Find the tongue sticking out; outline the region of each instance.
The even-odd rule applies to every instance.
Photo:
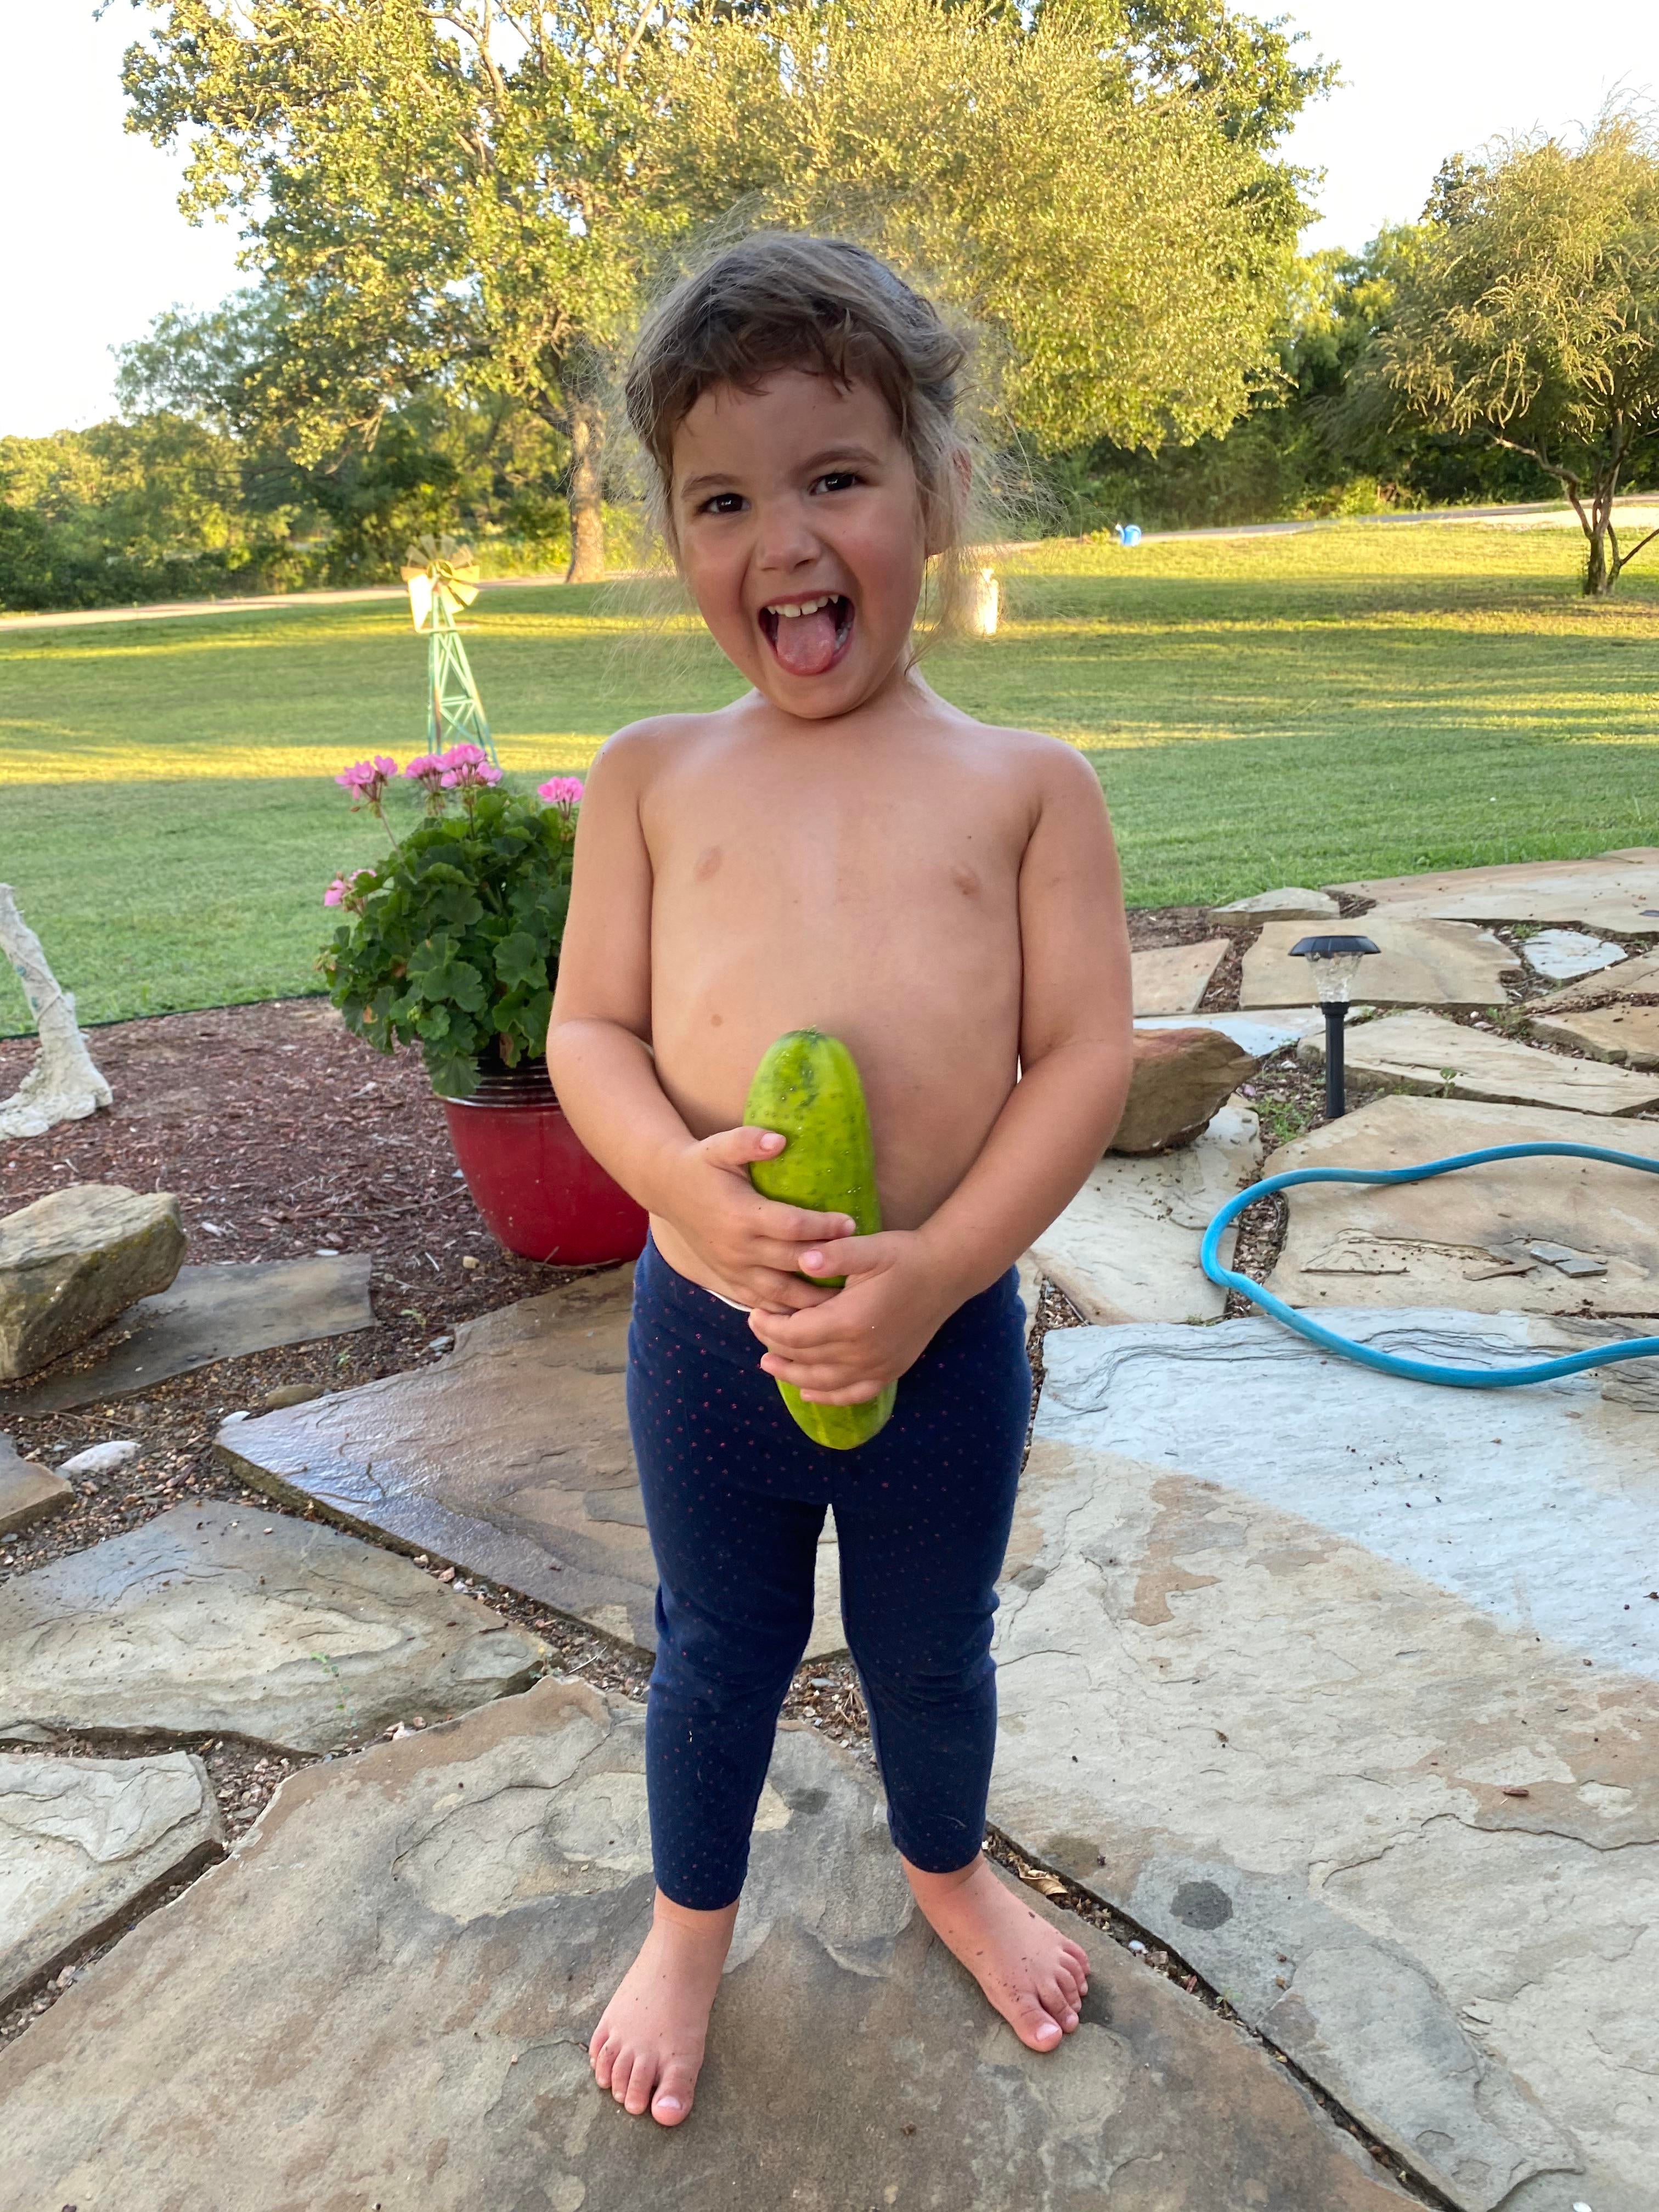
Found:
[[[825,672],[834,659],[838,638],[837,613],[840,602],[834,602],[814,613],[796,617],[776,616],[774,643],[777,657],[787,672],[799,676],[813,676]]]

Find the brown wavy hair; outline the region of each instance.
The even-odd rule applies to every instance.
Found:
[[[958,380],[968,359],[968,344],[932,304],[877,256],[849,240],[763,230],[726,249],[674,286],[651,311],[639,332],[623,388],[629,418],[652,465],[656,520],[672,552],[678,552],[672,503],[674,434],[702,392],[722,384],[751,392],[775,371],[794,368],[823,375],[841,387],[866,382],[885,398],[915,471],[933,562],[936,632],[954,628],[968,583],[964,550],[970,503],[970,447],[957,425]]]

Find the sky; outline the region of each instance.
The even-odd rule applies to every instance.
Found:
[[[113,346],[143,334],[153,315],[171,306],[209,307],[240,282],[234,232],[216,223],[193,228],[176,211],[183,160],[124,133],[119,58],[147,17],[120,0],[98,21],[88,0],[0,0],[0,179],[5,183],[7,341],[0,349],[0,432],[31,435],[94,422],[112,411]],[[1589,119],[1614,90],[1659,100],[1659,3],[1655,0],[1600,0],[1565,15],[1558,0],[1261,0],[1256,14],[1284,14],[1309,33],[1309,50],[1340,63],[1345,85],[1305,114],[1286,148],[1292,161],[1327,173],[1317,193],[1322,218],[1304,235],[1306,247],[1359,246],[1386,221],[1416,219],[1443,156],[1534,127],[1568,131]]]

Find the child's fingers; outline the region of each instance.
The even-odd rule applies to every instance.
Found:
[[[753,1163],[778,1157],[785,1149],[787,1141],[780,1133],[752,1126],[746,1125],[714,1133],[702,1141],[701,1151],[707,1160],[714,1165],[736,1172]]]
[[[838,1390],[816,1390],[799,1386],[799,1395],[805,1402],[836,1406],[848,1406],[869,1402],[879,1395],[884,1385],[878,1382],[868,1381]]]

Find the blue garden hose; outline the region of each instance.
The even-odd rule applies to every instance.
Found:
[[[1572,1354],[1492,1369],[1459,1367],[1384,1352],[1341,1335],[1294,1308],[1249,1278],[1221,1264],[1218,1256],[1221,1235],[1240,1212],[1262,1198],[1299,1185],[1319,1182],[1397,1184],[1422,1181],[1489,1162],[1540,1156],[1584,1158],[1659,1174],[1659,1160],[1579,1144],[1562,1142],[1508,1145],[1469,1152],[1413,1166],[1390,1170],[1310,1168],[1273,1176],[1245,1188],[1218,1209],[1204,1234],[1200,1257],[1204,1272],[1214,1284],[1237,1292],[1298,1334],[1325,1350],[1379,1372],[1449,1387],[1490,1389],[1551,1381],[1604,1364],[1659,1354],[1659,1336],[1625,1339]]]

